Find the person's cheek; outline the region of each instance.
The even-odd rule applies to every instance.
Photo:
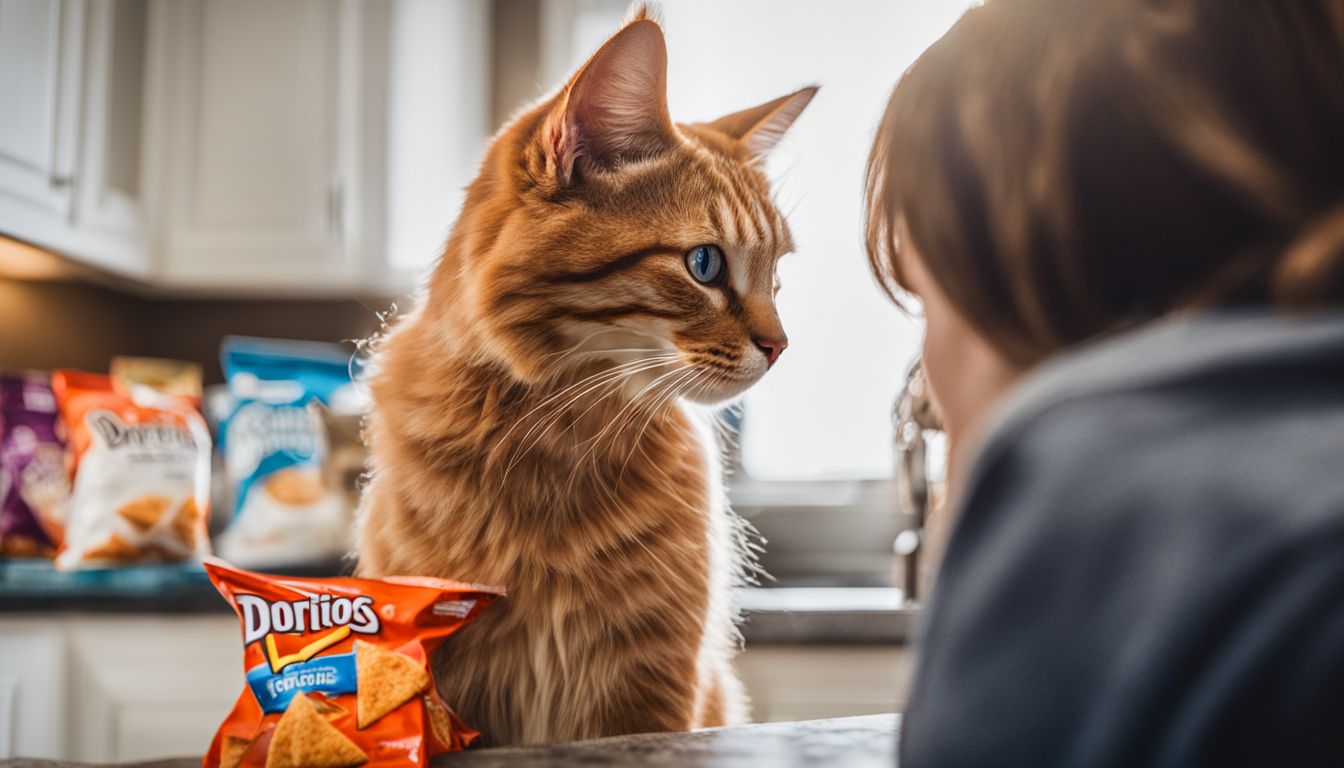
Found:
[[[964,404],[963,392],[966,376],[966,353],[969,341],[964,324],[937,290],[929,285],[922,295],[925,320],[925,332],[922,353],[922,364],[931,399],[950,438],[954,438],[960,425]]]

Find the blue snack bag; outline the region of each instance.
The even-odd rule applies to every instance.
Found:
[[[220,448],[234,497],[234,516],[218,541],[221,556],[244,567],[271,567],[339,559],[349,551],[353,511],[344,489],[331,482],[324,469],[329,444],[318,407],[349,411],[358,406],[358,393],[352,383],[351,353],[334,344],[228,336],[222,346],[222,363],[233,403],[220,429]]]

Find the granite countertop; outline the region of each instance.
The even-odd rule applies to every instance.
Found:
[[[897,715],[877,715],[823,720],[760,724],[683,733],[623,736],[542,747],[482,749],[437,757],[432,764],[436,768],[583,768],[594,766],[624,766],[694,768],[787,768],[791,766],[835,765],[849,768],[892,767],[896,765],[896,749],[899,720]],[[0,768],[76,768],[84,764],[21,759],[0,761]],[[123,764],[120,768],[198,768],[200,759],[185,758],[147,763]]]
[[[45,560],[0,560],[0,613],[87,612],[110,613],[226,613],[230,611],[198,564],[132,566],[114,569],[59,573]],[[873,587],[772,587],[745,589],[740,597],[745,617],[742,631],[747,644],[893,644],[907,642],[917,610],[904,605],[898,589]],[[313,576],[331,575],[340,571],[342,563],[329,563],[318,566],[285,571],[294,575]]]

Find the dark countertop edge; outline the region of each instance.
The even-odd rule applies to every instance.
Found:
[[[232,611],[197,565],[157,566],[68,573],[56,572],[38,562],[0,561],[0,616],[29,617],[59,613],[99,615],[229,615]],[[743,610],[741,633],[749,645],[899,645],[909,640],[917,612],[901,605],[898,589],[827,587],[753,587],[739,597]]]
[[[919,612],[911,609],[884,611],[755,611],[746,613],[740,629],[747,645],[903,645],[910,641]]]
[[[901,716],[887,714],[789,722],[764,723],[679,733],[649,733],[535,747],[513,747],[475,750],[436,756],[431,763],[437,768],[541,768],[580,768],[597,765],[683,766],[687,768],[709,768],[727,765],[761,768],[794,763],[799,756],[807,756],[808,761],[820,765],[895,765]],[[0,768],[84,768],[93,764],[49,760],[13,758],[0,760]],[[114,764],[118,768],[197,768],[200,758],[183,758]]]
[[[902,645],[909,642],[918,613],[914,610],[892,611],[755,611],[746,613],[740,630],[748,646],[790,645]],[[0,617],[28,617],[60,613],[82,613],[105,616],[112,615],[223,615],[229,612],[228,606],[215,595],[207,601],[196,595],[158,596],[152,599],[112,599],[92,597],[55,600],[48,598],[19,599],[9,598],[0,599]]]

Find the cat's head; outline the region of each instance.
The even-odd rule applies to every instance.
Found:
[[[793,248],[789,227],[772,200],[762,159],[812,99],[814,86],[704,124],[674,124],[668,115],[665,91],[667,60],[662,29],[642,11],[597,51],[560,91],[519,116],[493,141],[431,287],[431,302],[453,302],[453,313],[476,331],[478,352],[502,362],[522,381],[535,381],[571,366],[625,366],[632,382],[678,385],[682,395],[708,404],[738,395],[762,376],[788,343],[775,306],[777,260]]]

